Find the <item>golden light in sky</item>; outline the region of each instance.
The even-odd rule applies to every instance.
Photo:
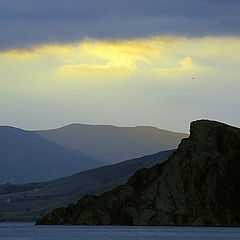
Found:
[[[112,40],[86,39],[82,41],[69,44],[54,44],[36,45],[29,49],[10,49],[0,52],[0,70],[2,74],[0,96],[1,103],[8,102],[8,106],[15,111],[17,107],[11,98],[12,95],[18,103],[31,108],[31,102],[35,102],[35,106],[39,106],[43,103],[50,103],[55,110],[57,105],[67,107],[69,111],[74,111],[73,105],[79,106],[78,113],[82,116],[89,116],[90,112],[98,113],[100,101],[111,113],[108,121],[113,124],[119,113],[128,115],[133,111],[137,119],[140,113],[136,113],[135,108],[145,107],[149,113],[145,114],[151,116],[151,121],[141,116],[142,120],[151,124],[160,123],[169,122],[168,110],[177,111],[172,109],[177,108],[178,102],[182,102],[182,113],[187,105],[196,104],[195,109],[201,109],[188,111],[189,118],[204,117],[209,110],[205,111],[199,102],[201,98],[215,97],[227,90],[225,86],[231,82],[231,92],[240,86],[238,76],[240,76],[240,46],[238,37],[212,37],[192,38],[172,36],[160,36],[147,38]],[[155,113],[157,106],[162,114],[166,116],[166,120],[161,119],[160,114]],[[215,116],[221,119],[221,112],[215,108]],[[99,122],[106,117],[99,117],[94,121]],[[124,107],[125,101],[130,103],[131,108],[128,106]],[[76,112],[76,121],[80,121]],[[215,87],[216,93],[210,91]],[[103,109],[102,115],[106,114]],[[230,95],[230,99],[235,95]],[[87,103],[87,107],[82,103]]]
[[[179,78],[179,76],[185,76],[212,70],[223,65],[227,65],[228,61],[233,59],[239,61],[239,55],[237,54],[240,50],[238,38],[228,37],[222,38],[218,37],[198,38],[168,37],[155,37],[153,38],[109,41],[103,40],[90,39],[77,43],[65,45],[53,44],[36,46],[31,49],[16,49],[0,52],[0,59],[4,66],[14,66],[14,70],[22,73],[27,72],[31,69],[32,74],[47,74],[60,78],[78,78],[79,81],[87,81],[88,77],[97,79],[98,77],[107,78],[121,77],[122,78],[132,75],[143,74],[149,74],[153,77],[158,75],[163,78]],[[234,48],[234,53],[230,50]]]

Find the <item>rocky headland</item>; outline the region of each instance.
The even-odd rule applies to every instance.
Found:
[[[57,209],[42,218],[38,219],[37,224],[111,225],[178,225],[201,226],[240,226],[240,129],[218,122],[206,120],[200,120],[191,123],[190,132],[190,136],[182,140],[178,148],[169,158],[166,162],[156,165],[149,169],[144,168],[136,172],[125,184],[98,196],[86,195],[75,204],[71,204],[67,207]]]

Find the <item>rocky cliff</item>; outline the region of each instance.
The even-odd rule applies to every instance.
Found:
[[[72,204],[65,208],[60,208],[38,220],[36,224],[81,224],[104,225],[184,225],[202,226],[204,225],[215,226],[233,226],[240,225],[240,129],[217,122],[205,120],[200,120],[191,123],[189,138],[183,139],[177,150],[171,155],[167,161],[162,164],[158,164],[149,169],[142,169],[138,171],[129,179],[127,183],[118,187],[99,196],[93,196],[87,195],[80,200],[77,204]]]

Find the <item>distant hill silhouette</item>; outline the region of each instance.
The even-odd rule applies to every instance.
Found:
[[[167,150],[176,148],[181,139],[188,135],[159,129],[152,127],[126,127],[100,126],[75,124],[54,130],[34,131],[27,131],[12,127],[4,126],[0,127],[0,183],[6,183],[10,175],[12,183],[21,183],[46,181],[73,174],[77,172],[113,163],[117,163],[121,161],[155,153],[163,150]]]
[[[65,176],[84,170],[100,166],[105,163],[86,155],[77,150],[74,151],[70,148],[61,146],[42,137],[37,132],[26,131],[11,127],[0,127],[0,182],[3,183],[7,182],[10,175],[12,183],[18,183],[44,181]]]
[[[130,159],[156,153],[157,152],[177,148],[182,138],[189,136],[186,134],[173,132],[152,127],[145,126],[133,127],[119,127],[108,125],[93,125],[73,124],[64,127],[52,130],[43,130],[38,132],[41,136],[56,143],[73,149],[77,149],[82,152],[94,158],[102,159],[110,164],[111,163],[116,163],[125,159]]]

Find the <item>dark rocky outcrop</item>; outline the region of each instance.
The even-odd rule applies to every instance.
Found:
[[[82,198],[76,205],[72,204],[65,208],[60,208],[38,220],[36,224],[72,224],[115,225],[185,225],[202,226],[206,225],[213,226],[233,226],[240,225],[240,129],[216,122],[205,120],[202,120],[191,123],[190,134],[189,138],[183,139],[177,150],[171,155],[167,161],[162,164],[158,164],[149,169],[142,169],[138,171],[129,179],[127,183],[118,187],[99,196],[92,196],[88,195]]]

